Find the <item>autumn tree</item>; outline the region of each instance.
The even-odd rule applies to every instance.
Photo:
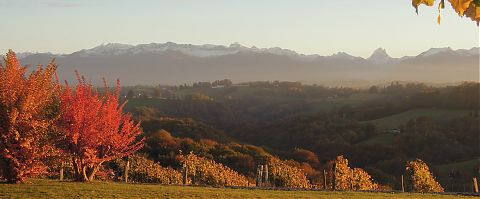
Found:
[[[415,159],[417,160],[407,162],[406,166],[406,170],[413,183],[413,187],[414,191],[421,192],[443,192],[444,190],[442,186],[435,180],[429,168],[426,163],[419,159]]]
[[[379,185],[373,181],[372,177],[364,170],[360,168],[351,169],[348,164],[348,160],[342,156],[338,156],[336,159],[331,161],[327,163],[326,168],[328,175],[327,179],[328,181],[329,187],[335,187],[335,190],[379,190]]]
[[[455,11],[460,17],[464,17],[465,16],[476,22],[478,27],[480,20],[480,0],[448,0],[452,7]],[[435,2],[435,0],[412,0],[412,6],[416,9],[417,15],[418,13],[418,7],[421,5],[433,6]],[[439,14],[437,18],[437,21],[440,25],[441,17],[441,12],[445,7],[445,0],[440,0],[438,4],[438,6]]]
[[[0,159],[4,161],[4,176],[8,182],[12,182],[19,183],[24,182],[27,178],[36,176],[45,172],[46,168],[41,159],[48,156],[52,149],[48,137],[48,133],[51,129],[56,118],[55,110],[53,107],[55,100],[57,86],[52,79],[56,70],[56,66],[53,61],[48,66],[44,68],[40,66],[29,75],[26,75],[27,67],[22,67],[13,51],[9,51],[6,56],[5,61],[5,66],[0,65]]]
[[[140,123],[135,124],[131,118],[131,113],[124,114],[123,109],[126,102],[119,104],[120,84],[118,80],[115,92],[111,92],[105,81],[105,94],[101,96],[95,88],[81,77],[77,73],[78,83],[74,88],[67,83],[60,95],[61,101],[60,105],[62,114],[59,126],[61,126],[64,133],[64,143],[62,147],[64,151],[71,155],[76,179],[82,181],[92,181],[97,171],[104,162],[130,155],[140,149],[143,145],[143,139],[140,141],[138,137],[142,132],[140,128]]]

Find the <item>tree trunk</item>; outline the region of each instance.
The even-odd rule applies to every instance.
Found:
[[[127,157],[127,160],[124,171],[124,179],[125,183],[128,183],[129,165],[130,167],[129,157]]]
[[[95,175],[98,170],[98,169],[100,165],[96,166],[93,166],[95,167],[89,169],[88,177],[88,181],[90,182],[94,180],[95,179]]]
[[[85,182],[88,181],[87,170],[87,166],[83,166],[82,169],[82,177],[84,178],[81,180]]]
[[[8,183],[12,183],[19,184],[24,182],[25,180],[22,174],[24,174],[20,171],[19,166],[13,159],[4,158],[4,160],[3,160],[5,168],[3,170],[4,176],[7,182]]]
[[[83,181],[84,177],[83,178],[83,173],[81,164],[79,164],[78,159],[74,157],[72,157],[73,168],[74,172],[75,180],[78,181]]]

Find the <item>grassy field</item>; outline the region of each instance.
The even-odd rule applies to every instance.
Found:
[[[464,110],[448,109],[415,109],[409,110],[404,112],[381,118],[376,120],[367,121],[365,122],[370,122],[376,125],[379,130],[386,130],[396,128],[401,125],[407,123],[410,119],[414,119],[422,116],[430,118],[436,120],[443,119],[441,120],[446,120],[467,115],[468,111]]]
[[[373,123],[376,127],[380,134],[362,142],[359,144],[390,143],[394,141],[395,135],[386,131],[400,126],[406,124],[409,120],[417,118],[422,116],[430,118],[436,120],[447,120],[467,115],[469,112],[465,110],[437,109],[413,109],[400,113],[374,120],[362,122],[366,124],[368,122]]]
[[[390,193],[343,192],[305,191],[289,191],[267,190],[236,189],[226,188],[187,187],[179,186],[171,186],[147,184],[129,184],[100,182],[88,183],[62,182],[47,180],[36,180],[29,184],[16,185],[12,184],[0,184],[0,198],[327,198],[363,199],[388,198],[416,198],[420,199],[441,198],[469,198],[464,196],[442,195],[434,194]]]
[[[445,175],[452,171],[458,171],[463,172],[472,173],[476,170],[475,169],[479,168],[480,162],[480,158],[475,159],[466,161],[464,161],[450,164],[440,165],[436,166],[435,169],[437,169],[440,174]]]

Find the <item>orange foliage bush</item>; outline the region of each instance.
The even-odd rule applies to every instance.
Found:
[[[406,170],[410,175],[412,182],[413,180],[413,185],[414,191],[421,192],[444,192],[444,190],[442,186],[436,181],[435,180],[426,163],[419,159],[415,159],[417,160],[407,162],[406,166]]]
[[[4,175],[8,181],[17,183],[24,182],[27,178],[36,176],[45,172],[46,168],[42,161],[53,150],[51,146],[47,135],[57,117],[54,106],[55,97],[57,86],[52,79],[56,70],[56,65],[52,62],[45,68],[39,67],[27,76],[26,73],[27,68],[21,66],[14,52],[10,51],[6,54],[5,66],[0,66],[0,159],[5,161]]]
[[[176,170],[172,168],[168,167],[163,167],[159,164],[143,156],[139,155],[134,155],[128,158],[130,162],[129,173],[129,181],[135,182],[146,183],[176,184],[182,184],[182,174]],[[119,169],[121,173],[125,173],[124,169],[125,167],[125,161],[118,158],[115,162],[119,165]]]
[[[328,162],[326,168],[327,172],[328,176],[327,175],[328,186],[331,188],[335,187],[336,190],[379,190],[379,185],[373,181],[372,177],[365,171],[361,168],[357,168],[351,169],[348,165],[348,160],[342,156],[338,156],[335,160]],[[332,182],[335,181],[335,184]],[[334,175],[331,174],[334,173]]]
[[[188,170],[188,176],[194,184],[210,185],[223,186],[249,186],[248,179],[244,176],[229,168],[221,164],[209,159],[195,155],[192,152],[185,156],[181,154],[179,157],[180,161],[185,165]]]
[[[306,176],[304,171],[297,167],[288,164],[288,162],[272,156],[268,162],[270,176],[274,179],[276,183],[283,187],[296,188],[311,188],[312,186]]]

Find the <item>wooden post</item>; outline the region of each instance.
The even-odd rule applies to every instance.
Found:
[[[401,188],[402,192],[405,192],[404,180],[404,176],[402,174],[401,177]]]
[[[183,185],[186,185],[187,183],[187,177],[188,169],[186,163],[183,164],[182,177],[182,181]]]
[[[324,168],[323,173],[324,181],[323,179],[324,185],[324,189],[327,190],[328,189],[327,186],[327,178],[325,169]]]
[[[351,169],[351,173],[350,184],[351,190],[354,190],[353,183],[354,178],[353,180],[354,174],[353,169]]]
[[[263,165],[259,165],[258,168],[258,174],[257,178],[258,176],[257,181],[258,181],[257,184],[258,187],[262,186],[263,170]]]
[[[266,186],[269,181],[268,166],[266,163],[264,166],[264,176],[263,174],[264,179],[264,183]]]
[[[62,162],[61,165],[59,173],[59,180],[62,181],[63,181],[64,177],[64,162]]]
[[[333,175],[332,180],[332,190],[335,191],[336,189],[336,174],[335,176],[336,172],[336,162],[333,163],[332,172],[332,177]]]
[[[127,157],[127,160],[124,171],[124,179],[125,183],[128,183],[128,175],[130,162],[129,161],[129,157]]]
[[[473,189],[474,193],[478,193],[479,192],[478,187],[477,180],[475,176],[473,179]]]
[[[258,181],[260,182],[260,186],[263,186],[263,165],[260,165],[260,172],[258,176]]]

